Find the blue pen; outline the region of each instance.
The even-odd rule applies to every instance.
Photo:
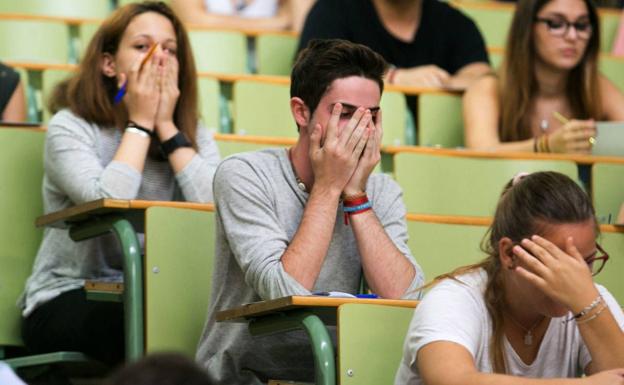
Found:
[[[356,294],[356,297],[359,298],[365,298],[374,299],[378,298],[378,295],[374,294]]]
[[[126,80],[119,89],[114,97],[114,101],[113,99],[114,104],[118,104],[123,98],[126,92],[127,88],[127,78]],[[151,46],[146,55],[143,59],[141,63],[139,69],[139,73],[143,67],[149,59],[153,54],[158,44],[159,43],[156,43]]]

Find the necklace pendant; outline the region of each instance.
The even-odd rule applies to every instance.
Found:
[[[533,342],[533,339],[532,334],[529,330],[524,336],[524,344],[527,346],[531,346]]]

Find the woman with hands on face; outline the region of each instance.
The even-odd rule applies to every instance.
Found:
[[[592,276],[598,274],[605,266],[608,256],[597,242],[598,227],[589,197],[576,183],[566,176],[553,172],[540,172],[517,176],[506,187],[499,201],[494,218],[483,245],[488,257],[479,263],[457,269],[434,280],[430,291],[416,309],[404,346],[404,356],[396,377],[396,384],[430,384],[439,385],[472,384],[624,384],[624,315],[619,305],[607,289],[593,282]]]
[[[488,74],[472,84],[467,90],[463,97],[466,146],[472,149],[506,151],[572,153],[590,153],[596,134],[595,121],[602,120],[615,121],[624,120],[624,94],[598,72],[598,62],[600,35],[598,16],[593,2],[586,0],[524,0],[518,2],[509,34],[504,59],[498,74]]]
[[[199,124],[195,66],[186,31],[174,13],[162,2],[131,3],[119,9],[103,22],[90,43],[76,75],[56,88],[51,100],[52,111],[57,111],[49,124],[45,147],[43,196],[46,213],[58,211],[74,205],[102,198],[162,200],[213,201],[212,181],[219,158],[217,147],[211,135]],[[79,242],[71,241],[67,230],[47,228],[21,302],[23,309],[23,338],[30,351],[36,353],[64,350],[80,351],[109,364],[118,364],[124,357],[123,304],[85,300],[84,280],[122,281],[121,254],[116,240],[108,235]]]

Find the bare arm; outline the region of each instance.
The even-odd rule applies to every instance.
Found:
[[[527,268],[517,267],[515,271],[536,287],[541,290],[549,297],[566,306],[573,314],[577,314],[598,297],[599,293],[593,282],[591,274],[583,257],[576,248],[572,237],[567,238],[565,251],[544,238],[534,235],[530,240],[526,239],[521,242],[521,246],[514,247],[513,252],[527,264]],[[586,370],[590,374],[604,370],[624,367],[624,333],[615,320],[610,310],[607,306],[600,314],[593,313],[597,316],[590,320],[586,317],[581,317],[577,323],[582,337],[592,357],[592,361]],[[589,322],[582,322],[585,318]]]
[[[289,4],[292,22],[291,26],[291,30],[298,32],[302,31],[305,20],[309,11],[314,4],[315,0],[287,0]]]
[[[358,246],[362,261],[363,270],[369,285],[374,292],[384,298],[401,298],[413,280],[416,273],[413,265],[409,263],[405,256],[399,251],[382,226],[379,220],[372,210],[352,216],[350,220]]]
[[[619,369],[602,373],[590,377],[575,379],[539,379],[479,372],[475,366],[473,358],[469,352],[462,346],[453,342],[437,341],[426,345],[419,350],[417,357],[417,365],[421,376],[427,385],[546,385],[601,384],[624,384],[624,369]]]
[[[4,110],[0,119],[1,120],[9,122],[24,122],[26,119],[26,105],[23,84],[20,80]]]
[[[467,88],[478,79],[492,70],[490,66],[486,63],[481,62],[477,62],[466,65],[454,74],[445,85],[447,87],[452,89],[463,90]]]
[[[624,94],[609,80],[605,77],[601,75],[599,79],[601,93],[601,97],[605,119],[611,121],[624,121]]]
[[[291,20],[290,9],[286,3],[281,2],[277,13],[274,17],[258,18],[248,18],[232,15],[225,15],[210,13],[206,9],[202,0],[172,0],[171,5],[174,10],[185,23],[196,24],[202,24],[218,28],[233,29],[250,29],[273,30],[283,30],[289,28],[291,24]]]
[[[533,139],[515,142],[510,142],[504,143],[500,141],[499,133],[500,115],[500,109],[498,91],[498,81],[496,77],[492,76],[484,76],[471,85],[466,91],[463,97],[463,109],[465,137],[465,143],[467,148],[481,150],[508,151],[518,151],[533,152]]]

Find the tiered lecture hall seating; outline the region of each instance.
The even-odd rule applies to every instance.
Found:
[[[405,193],[411,249],[429,279],[462,265],[477,262],[485,256],[479,249],[502,187],[516,171],[556,169],[576,178],[576,163],[593,164],[593,195],[599,219],[606,224],[608,214],[615,215],[624,198],[617,187],[623,176],[622,161],[555,156],[495,157],[490,154],[396,146],[419,143],[425,146],[455,148],[463,145],[463,127],[461,117],[461,93],[387,86],[383,97],[384,120],[385,172],[394,172]],[[238,152],[278,146],[287,147],[295,142],[296,129],[288,108],[288,74],[296,46],[296,36],[288,33],[259,33],[252,31],[218,31],[191,27],[191,37],[198,63],[201,112],[205,126],[213,129],[222,157]],[[213,212],[159,207],[146,210],[145,303],[145,352],[174,349],[192,355],[203,324],[209,296],[212,260],[205,250],[212,250],[214,218]],[[35,130],[27,134],[39,139],[20,140],[35,148],[26,152],[30,158],[20,162],[9,152],[11,163],[3,177],[12,178],[1,185],[14,187],[7,192],[14,198],[0,200],[12,204],[2,212],[16,215],[5,215],[5,245],[18,245],[0,249],[0,261],[11,269],[1,269],[0,285],[9,282],[10,290],[0,291],[0,304],[9,316],[0,325],[0,345],[20,345],[18,325],[19,314],[13,304],[28,274],[42,231],[30,226],[41,211],[39,189],[42,170],[37,164],[41,156],[43,132]],[[339,313],[342,323],[355,333],[339,332],[339,380],[341,384],[390,383],[402,353],[402,341],[412,310],[356,305],[342,308]],[[4,52],[0,43],[0,57],[27,73],[31,102],[39,111],[32,121],[48,116],[43,107],[43,100],[54,84],[76,68],[72,66],[97,27],[97,21],[106,15],[75,14],[43,19],[8,16],[3,3],[0,7],[0,29],[4,28],[5,20],[53,25],[62,37],[36,51],[36,56],[22,55],[22,48]],[[488,16],[489,2],[478,4],[456,1],[455,5],[474,17],[484,34],[495,63],[500,61],[506,30],[502,25],[511,20],[509,5],[492,8],[499,18]],[[624,267],[624,234],[621,227],[603,225],[601,243],[612,257],[596,281],[603,283],[624,303],[624,286],[618,276]],[[623,61],[602,54],[600,68],[624,90]],[[418,114],[416,136],[401,94],[418,94]],[[609,50],[615,23],[609,12],[601,12],[605,53]],[[374,326],[388,324],[396,325],[391,334]],[[14,134],[16,129],[1,129],[0,136]],[[369,337],[363,341],[356,332],[366,329]],[[18,203],[25,205],[19,213],[16,209]],[[10,164],[2,160],[0,168]],[[52,44],[60,48],[50,51]]]

